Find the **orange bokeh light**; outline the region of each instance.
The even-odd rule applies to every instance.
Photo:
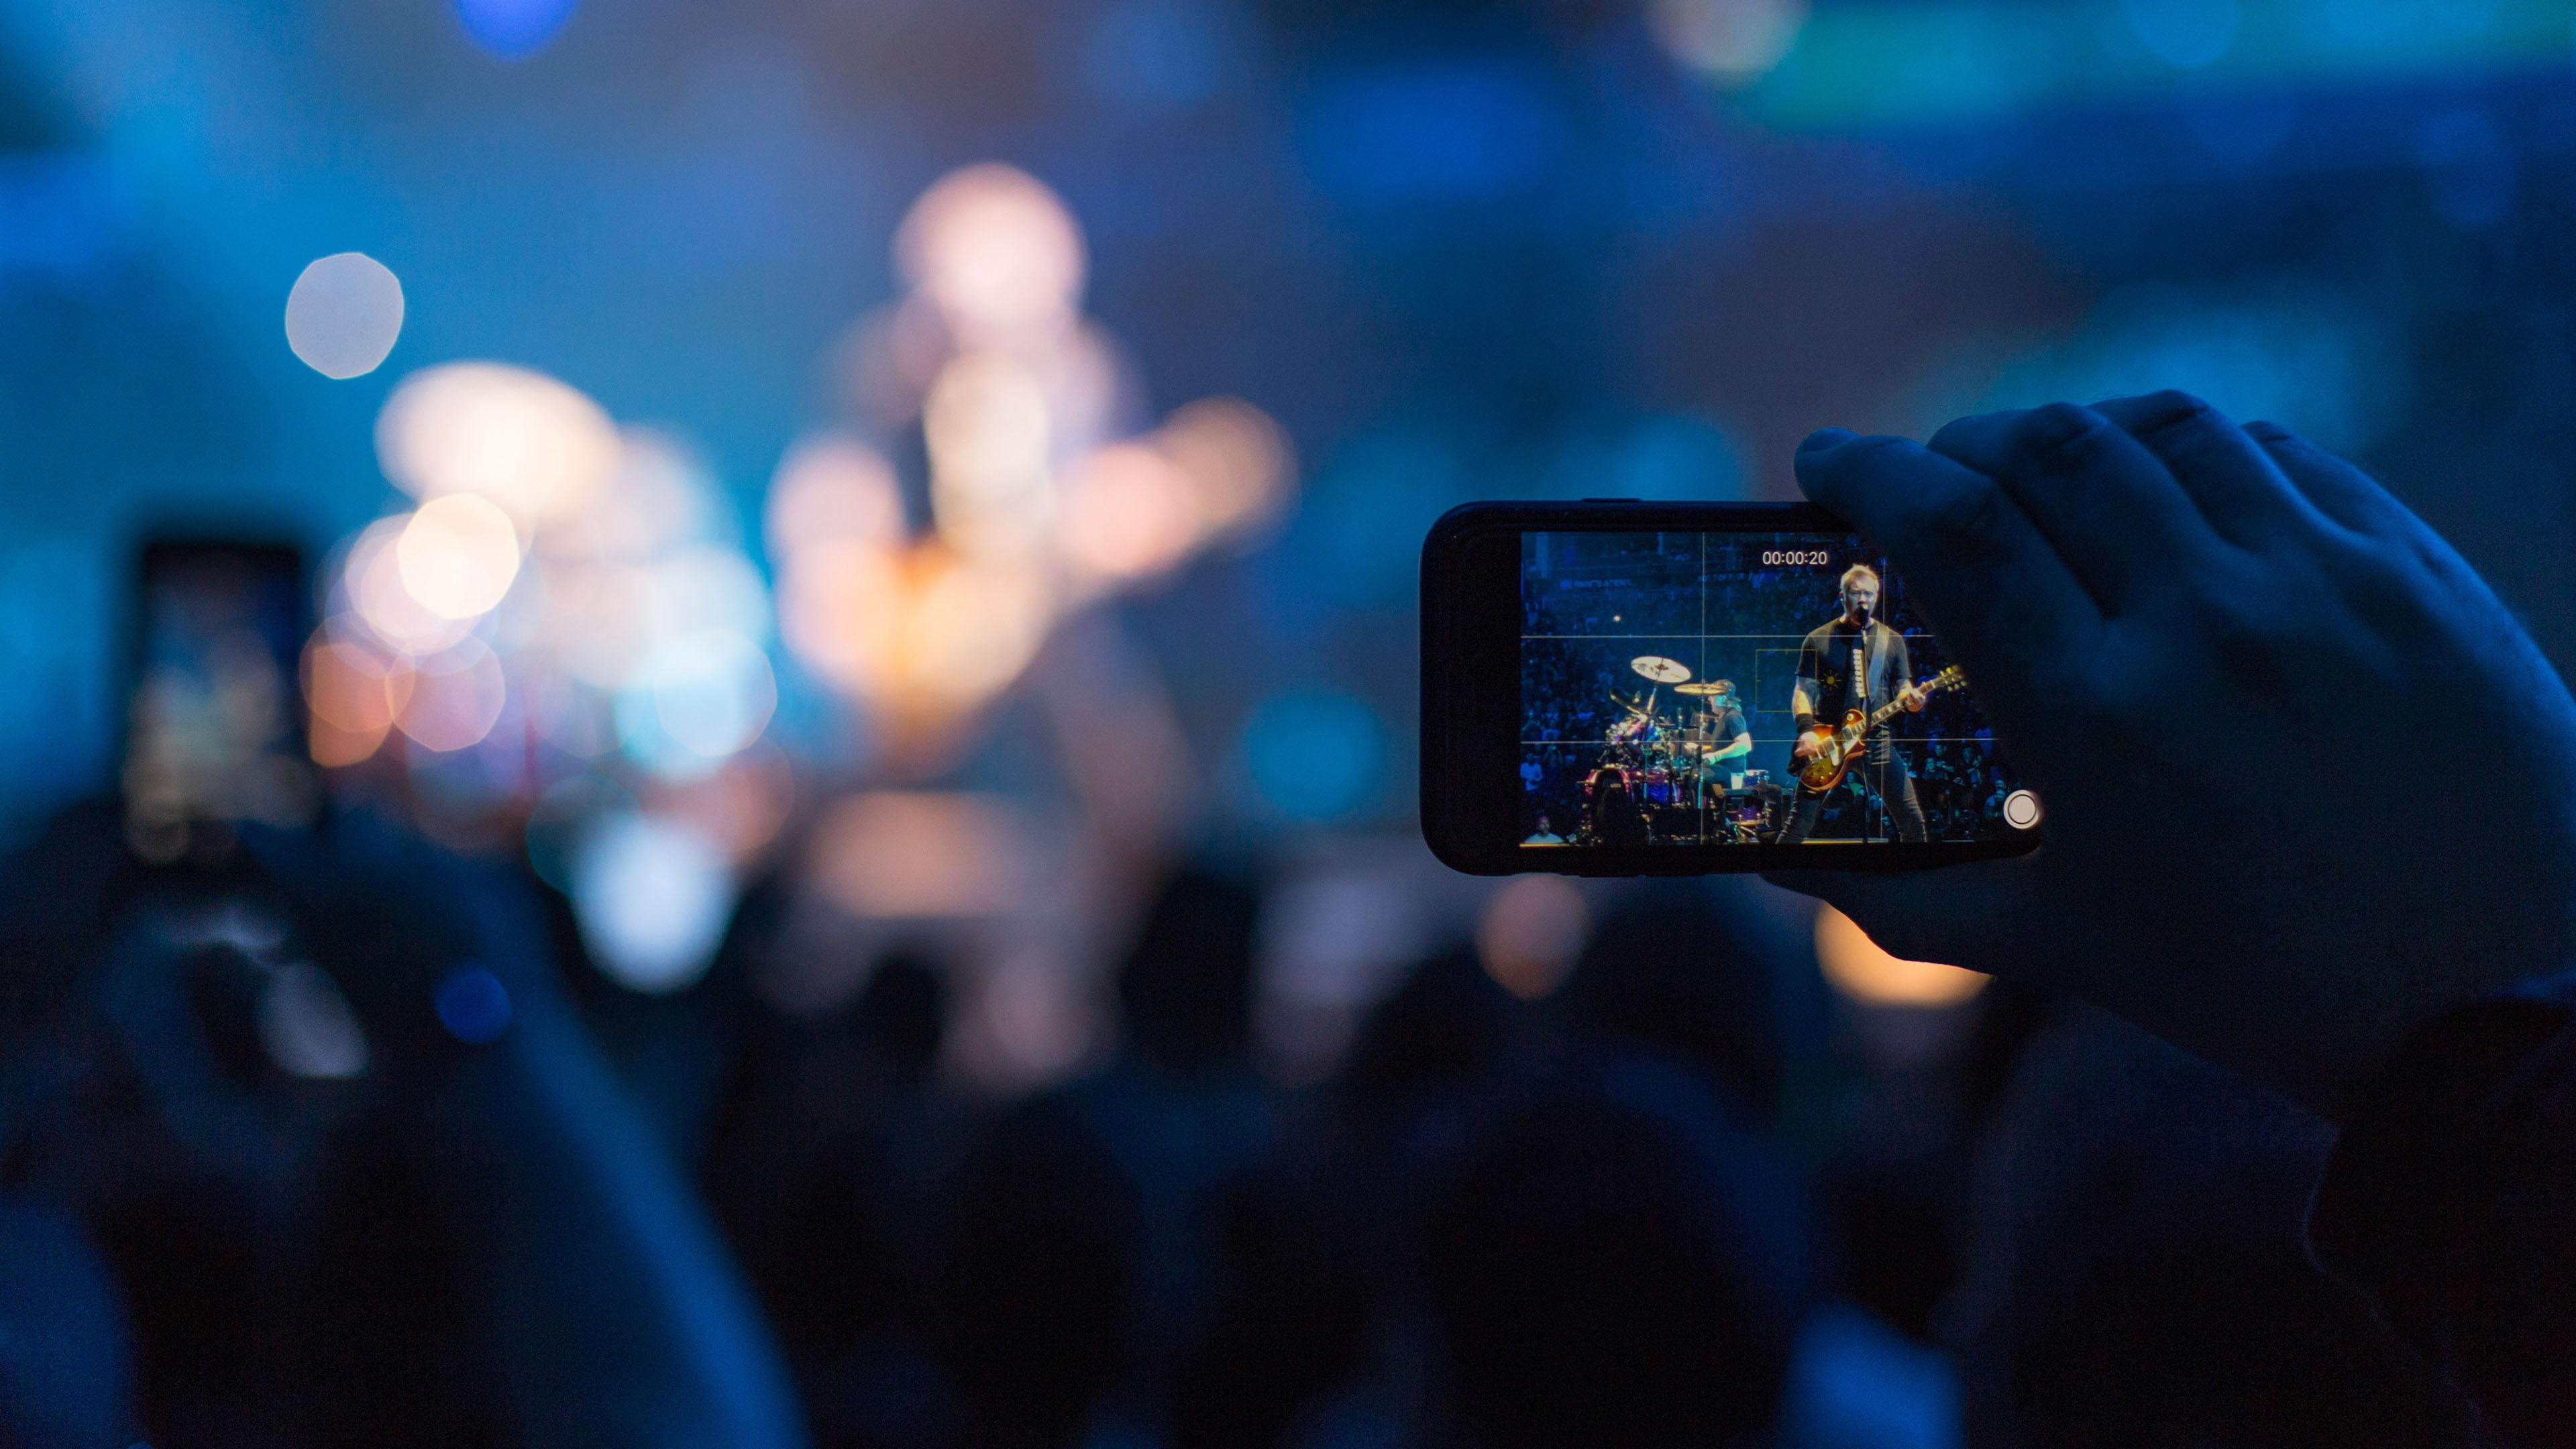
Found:
[[[1828,981],[1847,997],[1864,1005],[1903,1007],[1945,1007],[1965,1002],[1984,988],[1987,976],[1945,964],[1907,960],[1886,952],[1846,915],[1829,906],[1820,906],[1815,919],[1814,940],[1819,965]]]

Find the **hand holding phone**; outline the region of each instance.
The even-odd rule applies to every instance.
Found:
[[[1811,872],[1777,878],[1833,902],[1893,953],[2026,977],[2086,995],[2185,1047],[2274,1084],[2328,1115],[2339,1113],[2396,1040],[2439,1010],[2576,963],[2576,702],[2521,626],[2450,547],[2364,473],[2268,424],[2236,425],[2193,398],[2174,393],[1963,419],[1923,443],[1829,431],[1811,438],[1797,457],[1801,486],[1884,548],[1924,619],[1968,673],[2024,780],[2048,800],[2048,840],[2031,856],[1903,877]],[[2474,739],[2512,720],[2510,748],[2391,750],[2390,721],[2433,739]]]

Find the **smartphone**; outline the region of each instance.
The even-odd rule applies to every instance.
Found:
[[[311,626],[307,576],[301,551],[284,543],[211,538],[154,538],[137,552],[131,601],[130,666],[120,780],[129,842],[148,863],[175,863],[235,822],[294,825],[313,818],[319,787],[307,754],[297,679],[300,652]]]
[[[1433,525],[1422,556],[1421,816],[1427,841],[1441,861],[1464,872],[1636,875],[1797,868],[1920,868],[2026,852],[2038,843],[2044,808],[1999,749],[1969,680],[1915,613],[1904,575],[1839,518],[1810,504],[1588,503],[1464,505]]]

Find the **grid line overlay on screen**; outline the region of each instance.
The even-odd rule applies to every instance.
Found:
[[[1721,803],[1769,786],[1798,790],[1788,750],[1799,737],[1790,696],[1810,634],[1842,615],[1840,577],[1850,562],[1868,562],[1880,572],[1882,596],[1877,618],[1905,639],[1911,686],[1925,683],[1946,663],[1946,651],[1911,619],[1899,583],[1857,540],[1832,539],[1829,566],[1815,535],[1720,535],[1698,530],[1695,551],[1675,551],[1682,529],[1668,535],[1532,531],[1523,559],[1520,647],[1523,707],[1516,745],[1538,773],[1527,787],[1541,813],[1563,815],[1568,779],[1584,781],[1613,764],[1668,791],[1652,803],[1670,819],[1695,818],[1704,838]],[[1920,725],[1951,724],[1954,729],[1915,734],[1912,714],[1883,726],[1917,792],[1936,786],[1945,815],[1955,821],[1972,760],[1989,780],[2002,778],[1990,735],[1970,713],[1945,707]],[[1752,750],[1723,771],[1612,739],[1609,731],[1645,710],[1652,730],[1698,733],[1724,717],[1696,720],[1705,698],[1678,694],[1677,684],[1729,678]],[[1861,790],[1864,838],[1887,837],[1890,807],[1874,783]],[[1666,685],[1634,669],[1635,659],[1659,657],[1687,665],[1687,678]],[[1758,561],[1767,542],[1776,553],[1803,549],[1817,558],[1812,568]],[[1926,776],[1927,750],[1937,769],[1947,776]],[[1894,698],[1866,697],[1872,712]]]

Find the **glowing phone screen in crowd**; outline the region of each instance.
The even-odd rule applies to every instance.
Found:
[[[284,547],[160,542],[146,547],[137,579],[134,660],[122,776],[129,836],[148,858],[170,858],[185,848],[190,822],[256,820],[283,826],[311,818],[317,787],[304,748],[296,665],[304,636],[303,575],[296,553]]]

